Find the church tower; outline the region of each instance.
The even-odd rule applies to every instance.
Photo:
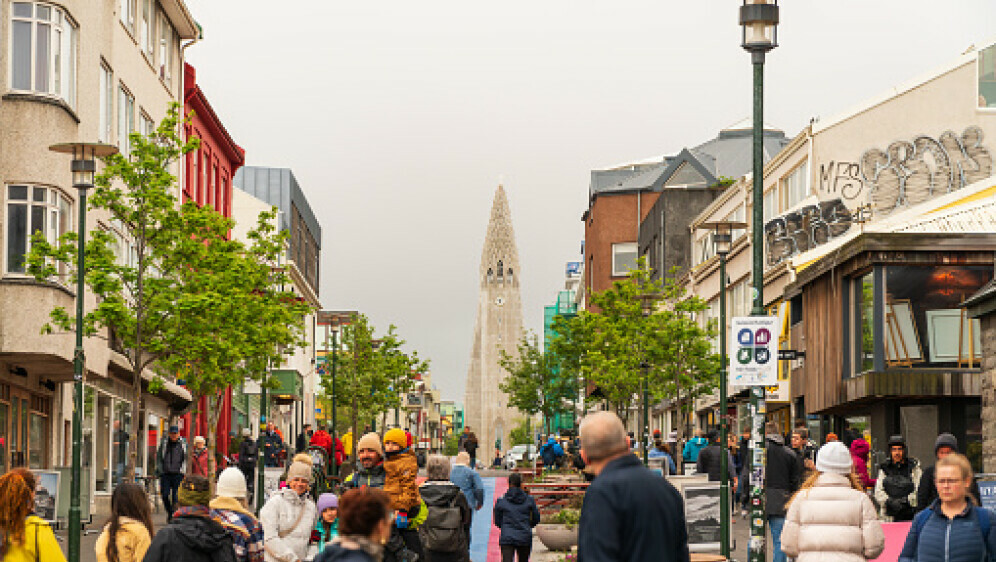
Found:
[[[522,334],[522,310],[519,281],[520,277],[519,260],[508,203],[503,186],[499,185],[495,193],[485,239],[479,271],[479,296],[473,343],[467,377],[464,407],[465,422],[477,436],[480,447],[478,455],[489,460],[497,439],[501,440],[503,450],[509,447],[509,434],[518,415],[517,410],[508,406],[508,398],[499,388],[499,383],[508,373],[499,366],[499,348],[514,356],[517,351],[517,343]]]

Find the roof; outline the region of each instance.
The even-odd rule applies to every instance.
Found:
[[[320,249],[322,242],[320,225],[304,193],[291,170],[287,168],[273,168],[253,166],[244,166],[237,171],[233,181],[235,187],[275,206],[280,210],[280,230],[290,230],[290,220],[291,202],[299,210],[303,221]]]
[[[245,151],[235,142],[210,103],[200,86],[196,81],[196,70],[190,63],[185,63],[184,68],[185,75],[184,84],[186,91],[184,95],[184,101],[187,106],[183,111],[193,110],[204,122],[210,130],[212,136],[219,141],[219,145],[225,150],[227,158],[233,165],[234,170],[241,167],[245,160]]]

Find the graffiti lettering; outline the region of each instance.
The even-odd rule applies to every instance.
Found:
[[[984,133],[978,126],[969,126],[959,138],[953,131],[945,131],[936,139],[925,136],[919,136],[910,141],[901,140],[891,143],[884,151],[878,148],[868,149],[859,160],[861,180],[869,186],[870,201],[878,214],[885,215],[897,210],[914,205],[961,188],[991,175],[993,162],[991,152],[982,144]],[[821,188],[823,170],[821,165]]]
[[[823,192],[834,195],[838,194],[842,198],[848,200],[857,198],[861,193],[864,186],[860,174],[860,165],[853,162],[836,162],[832,161],[827,165],[820,165],[820,180],[819,189]]]
[[[768,266],[774,266],[795,255],[825,243],[845,233],[851,227],[852,219],[851,213],[840,198],[821,202],[817,205],[810,205],[770,220],[764,227]]]

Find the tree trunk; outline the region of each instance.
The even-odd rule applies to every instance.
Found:
[[[357,409],[358,405],[357,397],[354,395],[352,399],[351,418],[351,429],[353,437],[352,442],[352,453],[351,455],[354,467],[357,461],[358,443],[360,437],[358,433],[358,422],[359,414]]]
[[[207,413],[208,435],[207,439],[208,457],[208,477],[212,498],[214,494],[215,479],[214,475],[218,474],[216,456],[217,446],[217,427],[220,417],[224,391],[215,394],[213,407],[209,407]]]

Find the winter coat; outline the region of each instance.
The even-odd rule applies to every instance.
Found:
[[[446,561],[461,562],[466,561],[469,551],[468,536],[466,530],[471,523],[472,511],[464,495],[458,486],[448,481],[428,481],[419,487],[420,494],[428,509],[427,520],[417,528],[428,562],[441,562]],[[441,548],[433,541],[443,541],[445,545]],[[429,548],[433,544],[437,548]]]
[[[208,460],[209,457],[207,448],[206,447],[199,450],[195,449],[192,455],[192,461],[191,474],[195,475],[199,475],[207,477],[209,469]]]
[[[338,535],[338,518],[332,522],[331,527],[325,524],[320,513],[316,522],[313,535],[317,535],[317,541],[313,541],[309,546],[308,556],[307,559],[314,560],[317,555],[324,551]]]
[[[360,464],[355,471],[348,476],[343,484],[344,488],[357,488],[367,486],[374,488],[383,488],[385,484],[386,473],[383,464],[378,464],[369,469],[365,468]]]
[[[484,498],[484,487],[483,482],[479,474],[468,466],[458,464],[453,466],[450,473],[450,481],[459,487],[464,494],[470,507],[474,510],[479,509],[483,506]]]
[[[236,562],[235,554],[231,537],[222,525],[208,517],[206,507],[203,515],[183,514],[175,515],[170,523],[158,531],[154,537],[143,562],[173,562],[181,560],[185,562]]]
[[[782,436],[768,436],[766,447],[765,489],[765,512],[768,517],[784,517],[786,513],[786,505],[788,500],[801,485],[803,474],[803,466],[800,457],[791,449],[783,444]]]
[[[798,492],[789,506],[781,536],[781,548],[784,553],[798,562],[861,562],[878,557],[884,549],[885,541],[884,534],[873,504],[866,494],[852,488],[847,476],[831,473],[825,473],[818,477],[814,487]]]
[[[874,497],[880,508],[880,516],[884,522],[905,521],[911,521],[915,514],[917,502],[917,491],[923,475],[917,459],[906,459],[900,463],[895,463],[890,459],[880,465],[880,472],[874,488]]]
[[[310,446],[315,446],[322,447],[326,452],[331,461],[333,453],[333,443],[335,443],[334,450],[336,464],[341,465],[344,459],[341,441],[337,439],[333,440],[332,436],[324,430],[319,430],[312,435],[310,442]]]
[[[212,519],[223,521],[233,541],[236,558],[239,562],[264,562],[264,535],[262,527],[257,518],[243,507],[239,500],[227,497],[217,497],[209,503]]]
[[[688,540],[683,502],[680,494],[667,480],[646,469],[635,455],[625,454],[608,462],[586,491],[580,517],[578,562],[599,562],[616,561],[639,562],[689,562]]]
[[[663,462],[667,463],[668,469],[666,474],[670,475],[677,474],[677,469],[674,460],[671,455],[662,449],[655,448],[648,451],[648,459],[652,459],[661,458],[665,459]]]
[[[38,561],[51,562],[65,562],[66,560],[51,528],[47,522],[36,516],[30,514],[25,520],[24,543],[19,545],[11,544],[2,559],[3,562],[34,562]]]
[[[337,542],[329,545],[315,558],[314,562],[380,562],[380,558],[376,558],[361,549],[346,548]]]
[[[708,445],[708,441],[703,437],[695,437],[688,441],[684,446],[682,454],[685,462],[697,462],[699,453]]]
[[[286,450],[282,439],[277,432],[265,432],[259,439],[266,466],[270,467],[274,467],[278,465],[280,454]]]
[[[549,438],[549,440],[540,448],[539,453],[542,459],[544,467],[554,467],[559,459],[561,459],[564,455],[564,451],[560,444],[556,442],[553,438]]]
[[[119,562],[141,562],[145,556],[152,539],[147,528],[140,522],[131,518],[121,516],[119,527],[115,535],[115,539]],[[97,562],[108,562],[107,550],[109,539],[108,524],[104,528],[96,541],[95,550]]]
[[[853,470],[858,477],[859,481],[867,488],[874,488],[876,484],[875,479],[870,478],[867,464],[870,447],[868,443],[862,438],[855,438],[852,442],[849,448],[850,449],[853,465]]]
[[[288,487],[272,495],[261,510],[259,519],[264,531],[265,558],[266,562],[295,562],[306,557],[311,536],[311,531],[317,519],[317,509],[315,503],[306,495],[302,497]],[[297,525],[291,528],[297,520]],[[303,509],[303,516],[299,516]]]
[[[720,482],[721,472],[721,456],[725,452],[716,444],[708,446],[700,451],[698,457],[696,464],[696,473],[708,473],[708,481]],[[736,479],[735,462],[731,454],[727,451],[728,458],[727,469],[730,482]]]
[[[966,562],[989,561],[996,553],[996,516],[990,512],[990,526],[988,535],[983,538],[977,512],[980,508],[976,507],[969,501],[964,510],[950,520],[941,512],[940,500],[935,500],[928,508],[930,514],[922,528],[918,533],[915,520],[911,527],[899,558],[899,562],[937,561],[946,562]],[[917,517],[926,516],[921,513]]]
[[[519,487],[510,487],[504,496],[498,499],[493,509],[493,524],[500,529],[499,544],[522,546],[532,544],[532,530],[540,521],[540,513],[534,499]]]
[[[180,439],[174,442],[167,437],[162,439],[157,451],[157,475],[168,474],[186,474],[186,464],[187,456],[185,443]]]
[[[919,480],[919,486],[917,492],[917,500],[915,506],[917,513],[930,506],[938,497],[935,480],[935,466],[931,466],[924,469]],[[977,481],[973,479],[970,491],[971,496],[979,503],[981,496]]]
[[[383,464],[386,475],[383,490],[390,497],[392,510],[413,511],[419,506],[420,500],[417,481],[418,471],[416,456],[406,449],[399,452],[387,454],[387,458]]]

